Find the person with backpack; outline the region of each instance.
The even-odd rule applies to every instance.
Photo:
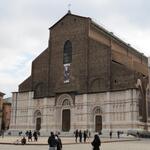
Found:
[[[51,132],[51,134],[48,139],[49,149],[50,150],[57,150],[58,141],[57,141],[53,132]]]

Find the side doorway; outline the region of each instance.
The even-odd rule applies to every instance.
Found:
[[[41,128],[41,118],[37,118],[36,121],[36,131],[39,131]]]
[[[62,112],[62,131],[67,132],[71,131],[70,130],[70,115],[71,117],[70,113],[70,109],[63,109]]]
[[[95,118],[95,132],[97,132],[101,133],[102,129],[102,116],[100,115],[96,115]]]
[[[34,120],[35,126],[35,130],[38,131],[41,129],[42,117],[40,110],[36,110],[34,114]]]

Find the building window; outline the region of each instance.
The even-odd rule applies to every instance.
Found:
[[[64,45],[64,49],[63,58],[63,64],[70,64],[72,61],[72,43],[68,40],[67,40]]]
[[[34,93],[34,97],[38,98],[43,97],[46,95],[46,91],[45,90],[46,88],[44,83],[38,83],[35,87]]]

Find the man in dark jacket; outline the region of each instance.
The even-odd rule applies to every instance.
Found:
[[[49,149],[50,150],[57,150],[57,146],[58,142],[55,138],[55,136],[53,132],[51,132],[51,134],[48,139]]]
[[[75,132],[75,140],[77,144],[77,140],[79,135],[78,128]]]
[[[81,144],[82,142],[82,131],[80,129],[79,134],[79,140]]]
[[[34,139],[34,141],[37,141],[38,139],[37,131],[34,131],[33,135]]]
[[[87,132],[85,130],[83,134],[84,140],[84,144],[86,142],[87,136]]]
[[[28,141],[31,141],[32,143],[32,134],[31,129],[28,134]]]

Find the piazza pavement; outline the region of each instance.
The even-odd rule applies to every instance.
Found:
[[[107,137],[101,137],[102,144],[101,145],[101,150],[150,150],[150,139],[141,139],[130,136],[126,137],[122,137],[119,139],[118,139],[115,137],[111,139],[110,139]],[[48,150],[48,145],[47,143],[48,137],[39,137],[38,142],[28,142],[27,140],[27,145],[20,145],[21,136],[4,136],[4,138],[0,137],[0,150]],[[61,138],[63,145],[63,150],[92,150],[91,141],[94,139],[92,138],[88,139],[86,143],[75,143],[75,141],[74,137],[61,137]]]
[[[102,143],[101,150],[150,150],[150,140],[144,139],[143,141],[143,139],[139,141],[130,141],[114,142],[106,143]],[[48,145],[8,145],[0,144],[0,150],[48,150]],[[91,144],[89,143],[85,144],[69,144],[63,145],[63,150],[92,150]]]

